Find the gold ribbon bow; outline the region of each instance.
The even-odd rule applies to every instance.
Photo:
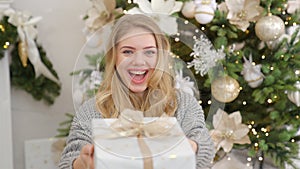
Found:
[[[175,125],[163,118],[168,116],[164,115],[158,118],[154,118],[152,121],[144,122],[144,117],[143,112],[139,111],[135,111],[127,109],[125,109],[120,115],[118,119],[119,120],[117,120],[111,124],[111,128],[115,130],[119,135],[124,137],[137,136],[153,137],[166,135],[171,128]]]
[[[153,169],[152,153],[150,149],[147,145],[143,138],[144,137],[152,137],[165,136],[169,134],[174,124],[169,121],[165,118],[163,118],[168,116],[163,116],[159,118],[154,118],[152,121],[144,122],[144,117],[143,112],[139,111],[132,111],[134,110],[125,109],[120,115],[118,119],[109,126],[116,132],[111,133],[107,135],[98,135],[94,138],[112,138],[129,137],[136,136],[137,138],[140,149],[143,156],[144,169]]]

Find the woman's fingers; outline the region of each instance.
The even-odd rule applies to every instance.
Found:
[[[190,139],[187,140],[189,141],[191,145],[193,150],[194,150],[195,154],[197,152],[198,146],[196,142]]]
[[[85,169],[94,169],[94,157],[93,159],[94,153],[94,146],[90,144],[86,145],[82,148],[80,155],[80,157],[79,157],[81,161],[82,162]]]

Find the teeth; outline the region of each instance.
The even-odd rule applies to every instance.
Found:
[[[129,71],[129,73],[139,75],[145,74],[146,71]]]

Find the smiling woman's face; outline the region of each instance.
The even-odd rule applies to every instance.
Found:
[[[142,29],[134,29],[129,33],[124,36],[117,46],[117,52],[116,65],[118,72],[120,75],[122,80],[129,89],[133,92],[138,94],[142,94],[147,88],[149,79],[154,70],[157,63],[158,54],[156,42],[154,36],[150,33]]]

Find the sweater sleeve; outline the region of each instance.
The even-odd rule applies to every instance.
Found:
[[[207,128],[206,127],[204,115],[202,108],[194,97],[188,94],[183,92],[179,92],[178,107],[178,109],[176,115],[177,119],[181,126],[184,132],[188,138],[196,142],[198,146],[198,151],[197,149],[196,157],[197,169],[208,167],[210,166],[213,159],[215,155],[215,151],[213,141],[212,141]]]
[[[95,108],[95,102],[94,100],[90,100],[85,103],[79,108],[78,112],[76,112],[72,122],[70,130],[69,135],[66,141],[66,145],[62,153],[60,161],[59,166],[60,169],[72,169],[72,167],[74,160],[78,157],[83,146],[87,144],[92,144],[92,138],[91,121],[92,119],[97,117],[97,114],[101,114],[96,112]]]

